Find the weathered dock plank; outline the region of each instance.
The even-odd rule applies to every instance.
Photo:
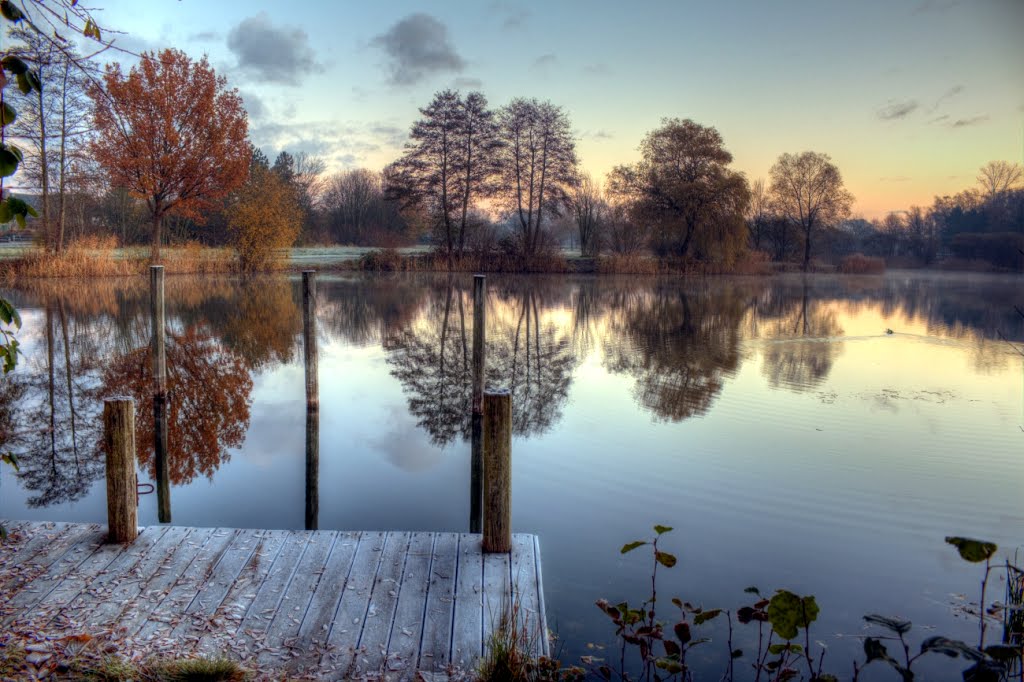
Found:
[[[490,633],[514,607],[520,627],[527,626],[533,654],[547,653],[538,539],[531,535],[513,535],[511,554],[484,554],[479,534],[206,529],[158,526],[145,528],[130,545],[105,544],[106,529],[97,525],[6,522],[13,539],[0,547],[0,619],[52,638],[89,632],[117,632],[119,641],[134,652],[225,655],[276,679],[282,676],[336,680],[357,677],[396,681],[415,680],[417,671],[443,673],[453,668],[474,669],[485,651]]]

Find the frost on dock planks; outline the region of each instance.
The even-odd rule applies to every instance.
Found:
[[[527,627],[533,655],[548,655],[539,545],[535,535],[514,534],[511,554],[483,554],[480,535],[451,533],[247,530],[154,526],[143,529],[133,545],[105,545],[106,527],[91,524],[7,522],[11,540],[0,545],[0,630],[54,635],[112,631],[128,652],[227,655],[254,669],[326,679],[361,677],[414,680],[415,671],[434,672],[475,668],[493,628],[515,603],[520,628]]]

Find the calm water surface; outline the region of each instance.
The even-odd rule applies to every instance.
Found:
[[[514,527],[541,536],[549,623],[559,636],[562,660],[600,652],[612,632],[593,600],[640,600],[649,581],[648,561],[640,552],[620,557],[618,548],[658,523],[676,527],[663,543],[680,557],[679,567],[662,573],[661,593],[728,609],[744,604],[747,585],[816,595],[823,612],[814,628],[837,672],[847,675],[858,642],[864,612],[902,615],[939,633],[972,639],[976,624],[958,616],[957,605],[976,597],[979,573],[942,542],[946,534],[978,536],[997,542],[1003,554],[1024,543],[1024,362],[1004,338],[1024,345],[1024,324],[1012,307],[1024,304],[1024,281],[1011,277],[891,273],[883,277],[677,280],[521,276],[488,278],[488,383],[514,389]],[[463,530],[469,525],[470,445],[471,276],[350,276],[320,277],[320,529]],[[305,419],[299,279],[282,277],[251,280],[167,278],[172,506],[175,525],[303,528],[305,506]],[[0,384],[0,439],[21,458],[21,472],[0,468],[0,518],[104,521],[103,466],[97,456],[103,395],[130,394],[145,405],[148,394],[148,290],[141,280],[44,283],[7,293],[23,311],[22,359],[16,372]],[[152,414],[139,410],[141,480],[152,474]],[[705,650],[708,671],[721,671],[724,632],[712,626]],[[155,496],[142,497],[141,524],[157,523]],[[739,628],[735,644],[750,649],[751,632]]]

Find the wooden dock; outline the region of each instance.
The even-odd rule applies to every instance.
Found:
[[[106,526],[68,523],[8,522],[9,540],[0,544],[0,632],[41,633],[52,637],[109,631],[126,651],[183,656],[192,654],[227,655],[248,667],[280,678],[412,680],[420,671],[433,674],[475,669],[491,632],[514,603],[520,628],[527,627],[533,655],[548,655],[539,545],[534,535],[514,534],[511,554],[483,554],[480,535],[452,533],[247,530],[155,526],[144,528],[131,545],[105,544]]]

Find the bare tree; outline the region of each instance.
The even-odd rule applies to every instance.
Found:
[[[803,270],[807,271],[809,267],[813,233],[821,228],[831,226],[848,216],[854,198],[844,187],[840,172],[827,154],[807,151],[797,154],[782,154],[770,170],[771,182],[770,192],[776,207],[783,216],[802,230],[804,238]]]
[[[85,91],[90,79],[97,77],[97,69],[93,63],[80,57],[72,47],[58,48],[50,38],[28,28],[17,28],[10,31],[10,37],[20,43],[12,49],[36,65],[39,76],[48,85],[25,100],[12,127],[12,133],[26,143],[29,153],[23,161],[20,172],[24,181],[41,196],[42,223],[48,247],[56,251],[63,249],[69,185],[81,183],[70,176],[81,169],[87,137],[92,131],[89,100]]]
[[[994,197],[1013,188],[1024,178],[1024,169],[1021,165],[1003,161],[990,161],[980,169],[977,180],[989,197]]]
[[[321,205],[328,232],[332,238],[342,243],[365,244],[369,240],[378,239],[385,233],[393,238],[400,238],[406,227],[395,202],[385,200],[383,174],[365,169],[352,169],[335,174],[326,180]]]
[[[766,237],[767,229],[771,216],[771,210],[770,199],[764,179],[759,178],[752,183],[750,190],[750,202],[747,213],[747,224],[750,235],[750,245],[755,250],[761,250],[762,244]]]
[[[601,248],[602,236],[601,232],[607,210],[607,205],[603,200],[600,184],[589,174],[584,174],[572,192],[571,201],[573,216],[578,231],[581,256],[597,256]]]
[[[456,91],[446,90],[436,94],[431,103],[420,111],[422,118],[414,123],[403,156],[386,170],[389,196],[399,200],[404,208],[427,210],[439,231],[450,265],[454,256],[463,254],[472,212],[477,202],[493,193],[495,150],[498,144],[493,112],[488,109],[486,99],[481,93],[471,92],[464,98]]]
[[[499,127],[503,145],[500,156],[500,168],[503,199],[518,229],[522,253],[528,256],[538,253],[543,246],[542,242],[545,212],[556,215],[569,203],[569,193],[577,181],[577,159],[569,119],[562,109],[549,102],[540,102],[535,99],[515,99],[499,113]]]

